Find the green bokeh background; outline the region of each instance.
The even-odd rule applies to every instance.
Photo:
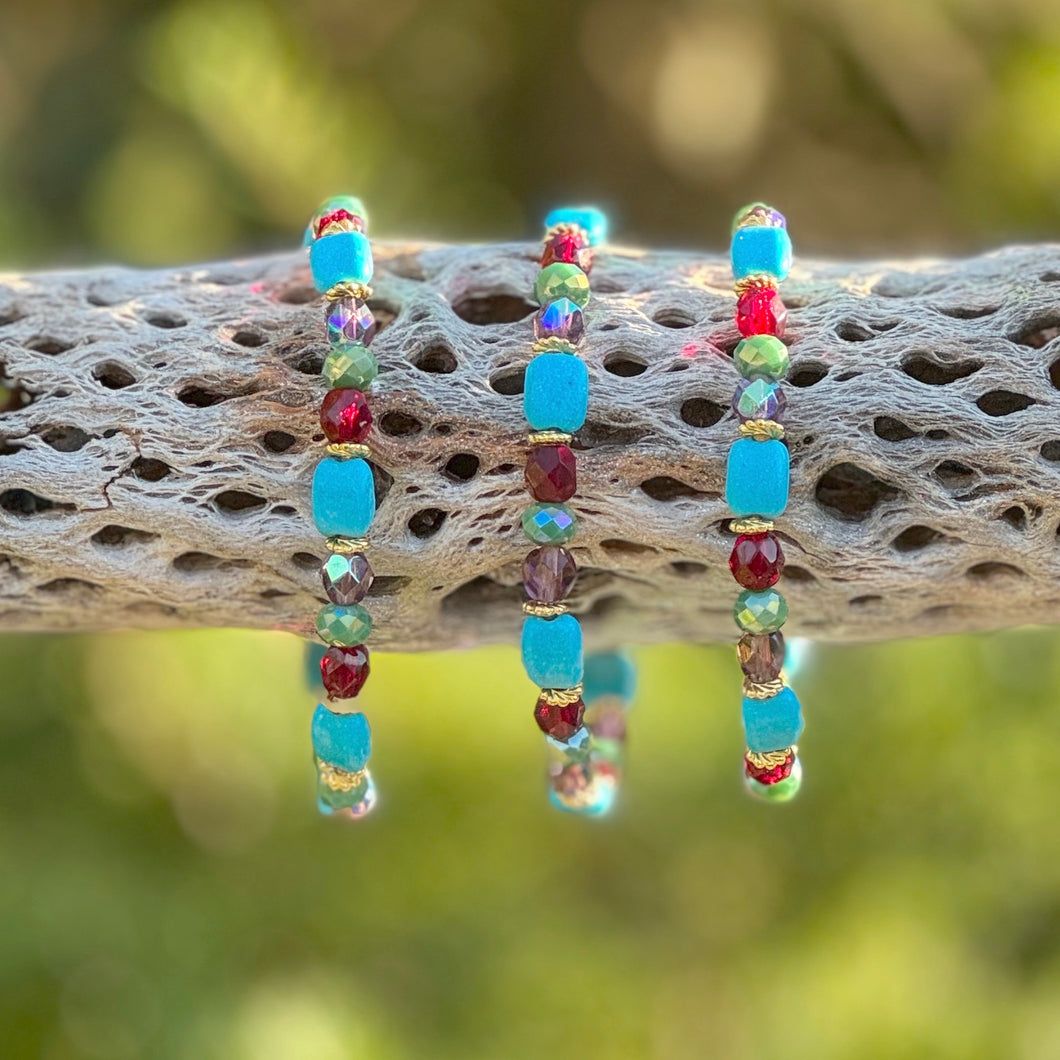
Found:
[[[642,691],[631,718],[631,756],[619,813],[596,823],[561,817],[544,807],[541,745],[528,719],[532,697],[513,648],[442,656],[379,656],[362,701],[376,732],[380,811],[353,828],[314,815],[300,644],[277,634],[202,633],[0,638],[0,1055],[6,1060],[170,1060],[638,1058],[1047,1060],[1060,1055],[1060,701],[1060,641],[1048,630],[815,651],[798,682],[809,713],[803,794],[789,807],[764,807],[745,799],[739,780],[738,670],[727,648],[671,646],[638,651]],[[548,205],[587,197],[607,206],[623,239],[659,244],[721,245],[733,205],[762,196],[786,209],[801,253],[958,251],[1060,233],[1060,6],[1047,0],[817,0],[781,2],[390,0],[385,4],[5,0],[0,10],[0,264],[17,267],[84,261],[177,262],[296,244],[304,218],[323,194],[349,188],[369,201],[376,235],[466,239],[533,235]]]

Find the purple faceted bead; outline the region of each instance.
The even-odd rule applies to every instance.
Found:
[[[584,335],[584,320],[581,308],[569,298],[560,298],[542,307],[534,317],[534,335],[539,340],[550,338],[564,339],[576,345]]]
[[[333,347],[342,347],[357,344],[368,346],[376,331],[376,321],[367,304],[357,298],[347,297],[330,303],[326,320],[327,339]]]
[[[359,552],[350,554],[332,553],[322,567],[321,577],[324,588],[329,600],[335,604],[347,606],[359,603],[367,593],[374,579],[374,574],[365,555]]]
[[[742,381],[737,388],[732,401],[733,408],[743,421],[757,419],[778,421],[782,418],[786,405],[786,398],[782,389],[777,383],[763,378]]]
[[[576,563],[571,553],[567,549],[556,546],[543,546],[530,551],[524,562],[523,577],[524,589],[529,599],[545,603],[557,603],[567,595],[575,581],[577,570]]]

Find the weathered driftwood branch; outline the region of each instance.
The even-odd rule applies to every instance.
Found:
[[[289,256],[159,272],[108,269],[0,278],[0,358],[11,394],[0,422],[0,628],[24,630],[227,625],[307,631],[321,594],[316,569],[324,548],[309,519],[309,482],[318,447],[322,318],[301,256]],[[788,421],[794,497],[783,522],[792,631],[828,639],[885,638],[1060,620],[1060,299],[1060,246],[1011,249],[960,263],[800,264],[785,287],[794,346]],[[524,431],[519,393],[529,348],[536,247],[393,246],[380,249],[374,306],[385,326],[375,343],[383,370],[373,394],[381,502],[374,535],[378,647],[428,649],[514,639],[520,622]],[[593,386],[589,421],[581,436],[578,558],[582,573],[574,602],[595,642],[732,637],[722,463],[737,424],[727,406],[737,376],[726,354],[736,342],[727,264],[716,256],[615,250],[598,255],[586,348]]]

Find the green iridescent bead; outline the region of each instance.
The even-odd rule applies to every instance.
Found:
[[[744,631],[756,634],[772,633],[781,628],[788,617],[788,605],[783,596],[773,588],[761,591],[747,590],[740,593],[734,608],[734,617],[737,624]]]
[[[368,611],[360,605],[347,606],[330,604],[321,609],[316,620],[317,631],[322,640],[331,645],[350,647],[363,644],[372,631],[372,620]]]
[[[567,298],[581,308],[585,307],[591,297],[588,277],[577,265],[561,262],[554,262],[540,271],[535,284],[535,295],[540,305],[544,306],[559,299]]]
[[[789,354],[787,348],[781,340],[771,335],[756,335],[742,340],[737,346],[733,355],[734,362],[741,375],[747,379],[765,378],[772,380],[782,380],[787,374],[789,366]]]
[[[552,545],[564,544],[573,538],[577,530],[577,518],[564,503],[534,503],[524,512],[521,522],[525,533],[535,544]]]
[[[748,204],[735,213],[731,227],[731,234],[734,235],[738,229],[750,225],[786,228],[786,221],[783,215],[765,203],[759,201]]]
[[[367,347],[359,344],[351,344],[332,349],[325,359],[321,374],[331,387],[363,390],[374,380],[378,373],[378,365],[375,357]]]
[[[802,773],[801,764],[796,756],[789,776],[773,784],[764,784],[750,776],[745,776],[745,784],[749,792],[758,798],[771,803],[781,803],[789,801],[796,795],[801,785]]]
[[[348,790],[333,789],[318,775],[317,794],[321,807],[327,811],[336,812],[347,810],[360,810],[362,804],[366,802],[372,782],[369,773],[365,770],[358,774],[349,775],[354,785]]]

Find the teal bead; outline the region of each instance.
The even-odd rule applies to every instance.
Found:
[[[524,532],[535,543],[545,545],[559,545],[570,541],[577,532],[577,518],[565,504],[540,502],[532,505],[524,512],[521,522]]]
[[[371,281],[373,273],[373,260],[370,242],[363,233],[354,231],[332,233],[315,240],[310,247],[310,263],[314,284],[319,292],[325,293],[338,284],[347,283],[367,284]]]
[[[523,663],[528,676],[541,688],[572,688],[582,682],[584,668],[581,627],[577,619],[568,613],[552,618],[529,616],[524,620],[521,646]]]
[[[747,589],[740,593],[734,606],[734,619],[741,629],[753,634],[773,633],[782,627],[788,617],[788,605],[782,594],[774,588],[759,591]]]
[[[585,661],[585,671],[583,683],[583,700],[587,706],[596,699],[608,696],[617,697],[627,703],[634,698],[636,683],[636,670],[634,665],[626,655],[616,652],[597,652],[589,654]]]
[[[584,363],[576,357],[565,353],[542,353],[533,358],[527,367],[524,385],[524,413],[533,430],[556,430],[572,433],[583,427],[587,415],[589,384],[588,371]]]
[[[590,246],[597,246],[607,239],[608,222],[605,214],[597,208],[589,206],[558,208],[550,212],[545,219],[546,229],[562,224],[576,225],[584,230],[587,234]]]
[[[765,784],[745,774],[745,784],[749,792],[763,801],[774,803],[781,803],[789,801],[795,796],[801,786],[802,774],[801,764],[796,756],[789,776],[773,784]]]
[[[743,339],[734,350],[733,358],[736,368],[745,379],[752,380],[762,379],[774,381],[783,379],[788,373],[790,358],[787,348],[779,338],[771,335],[756,335]]]
[[[743,721],[747,746],[750,751],[761,753],[786,749],[797,742],[804,728],[800,702],[791,687],[785,687],[780,693],[768,699],[754,699],[744,696],[742,704]]]
[[[590,288],[588,278],[584,271],[575,264],[562,262],[554,262],[541,269],[535,283],[535,294],[539,305],[543,306],[563,298],[567,298],[581,308],[585,307],[590,298]]]
[[[730,449],[727,466],[725,493],[727,505],[738,518],[755,515],[773,520],[784,512],[788,504],[790,469],[790,455],[784,443],[774,438],[762,441],[750,438],[736,440]]]
[[[318,704],[312,719],[311,733],[314,755],[322,761],[344,771],[355,773],[365,768],[371,754],[371,733],[368,721],[363,713],[342,714],[331,711],[323,704]]]
[[[372,619],[370,613],[361,605],[344,605],[328,604],[321,609],[317,616],[316,627],[321,639],[328,644],[348,647],[363,644],[372,631]]]
[[[739,280],[751,275],[767,274],[780,281],[787,279],[792,263],[792,245],[790,237],[784,228],[767,226],[750,226],[740,228],[734,233],[731,246],[732,267],[735,278]]]
[[[355,538],[365,537],[375,513],[375,494],[371,466],[361,458],[342,460],[328,457],[319,463],[314,474],[312,486],[312,508],[314,521],[318,532],[326,536],[336,535]]]

